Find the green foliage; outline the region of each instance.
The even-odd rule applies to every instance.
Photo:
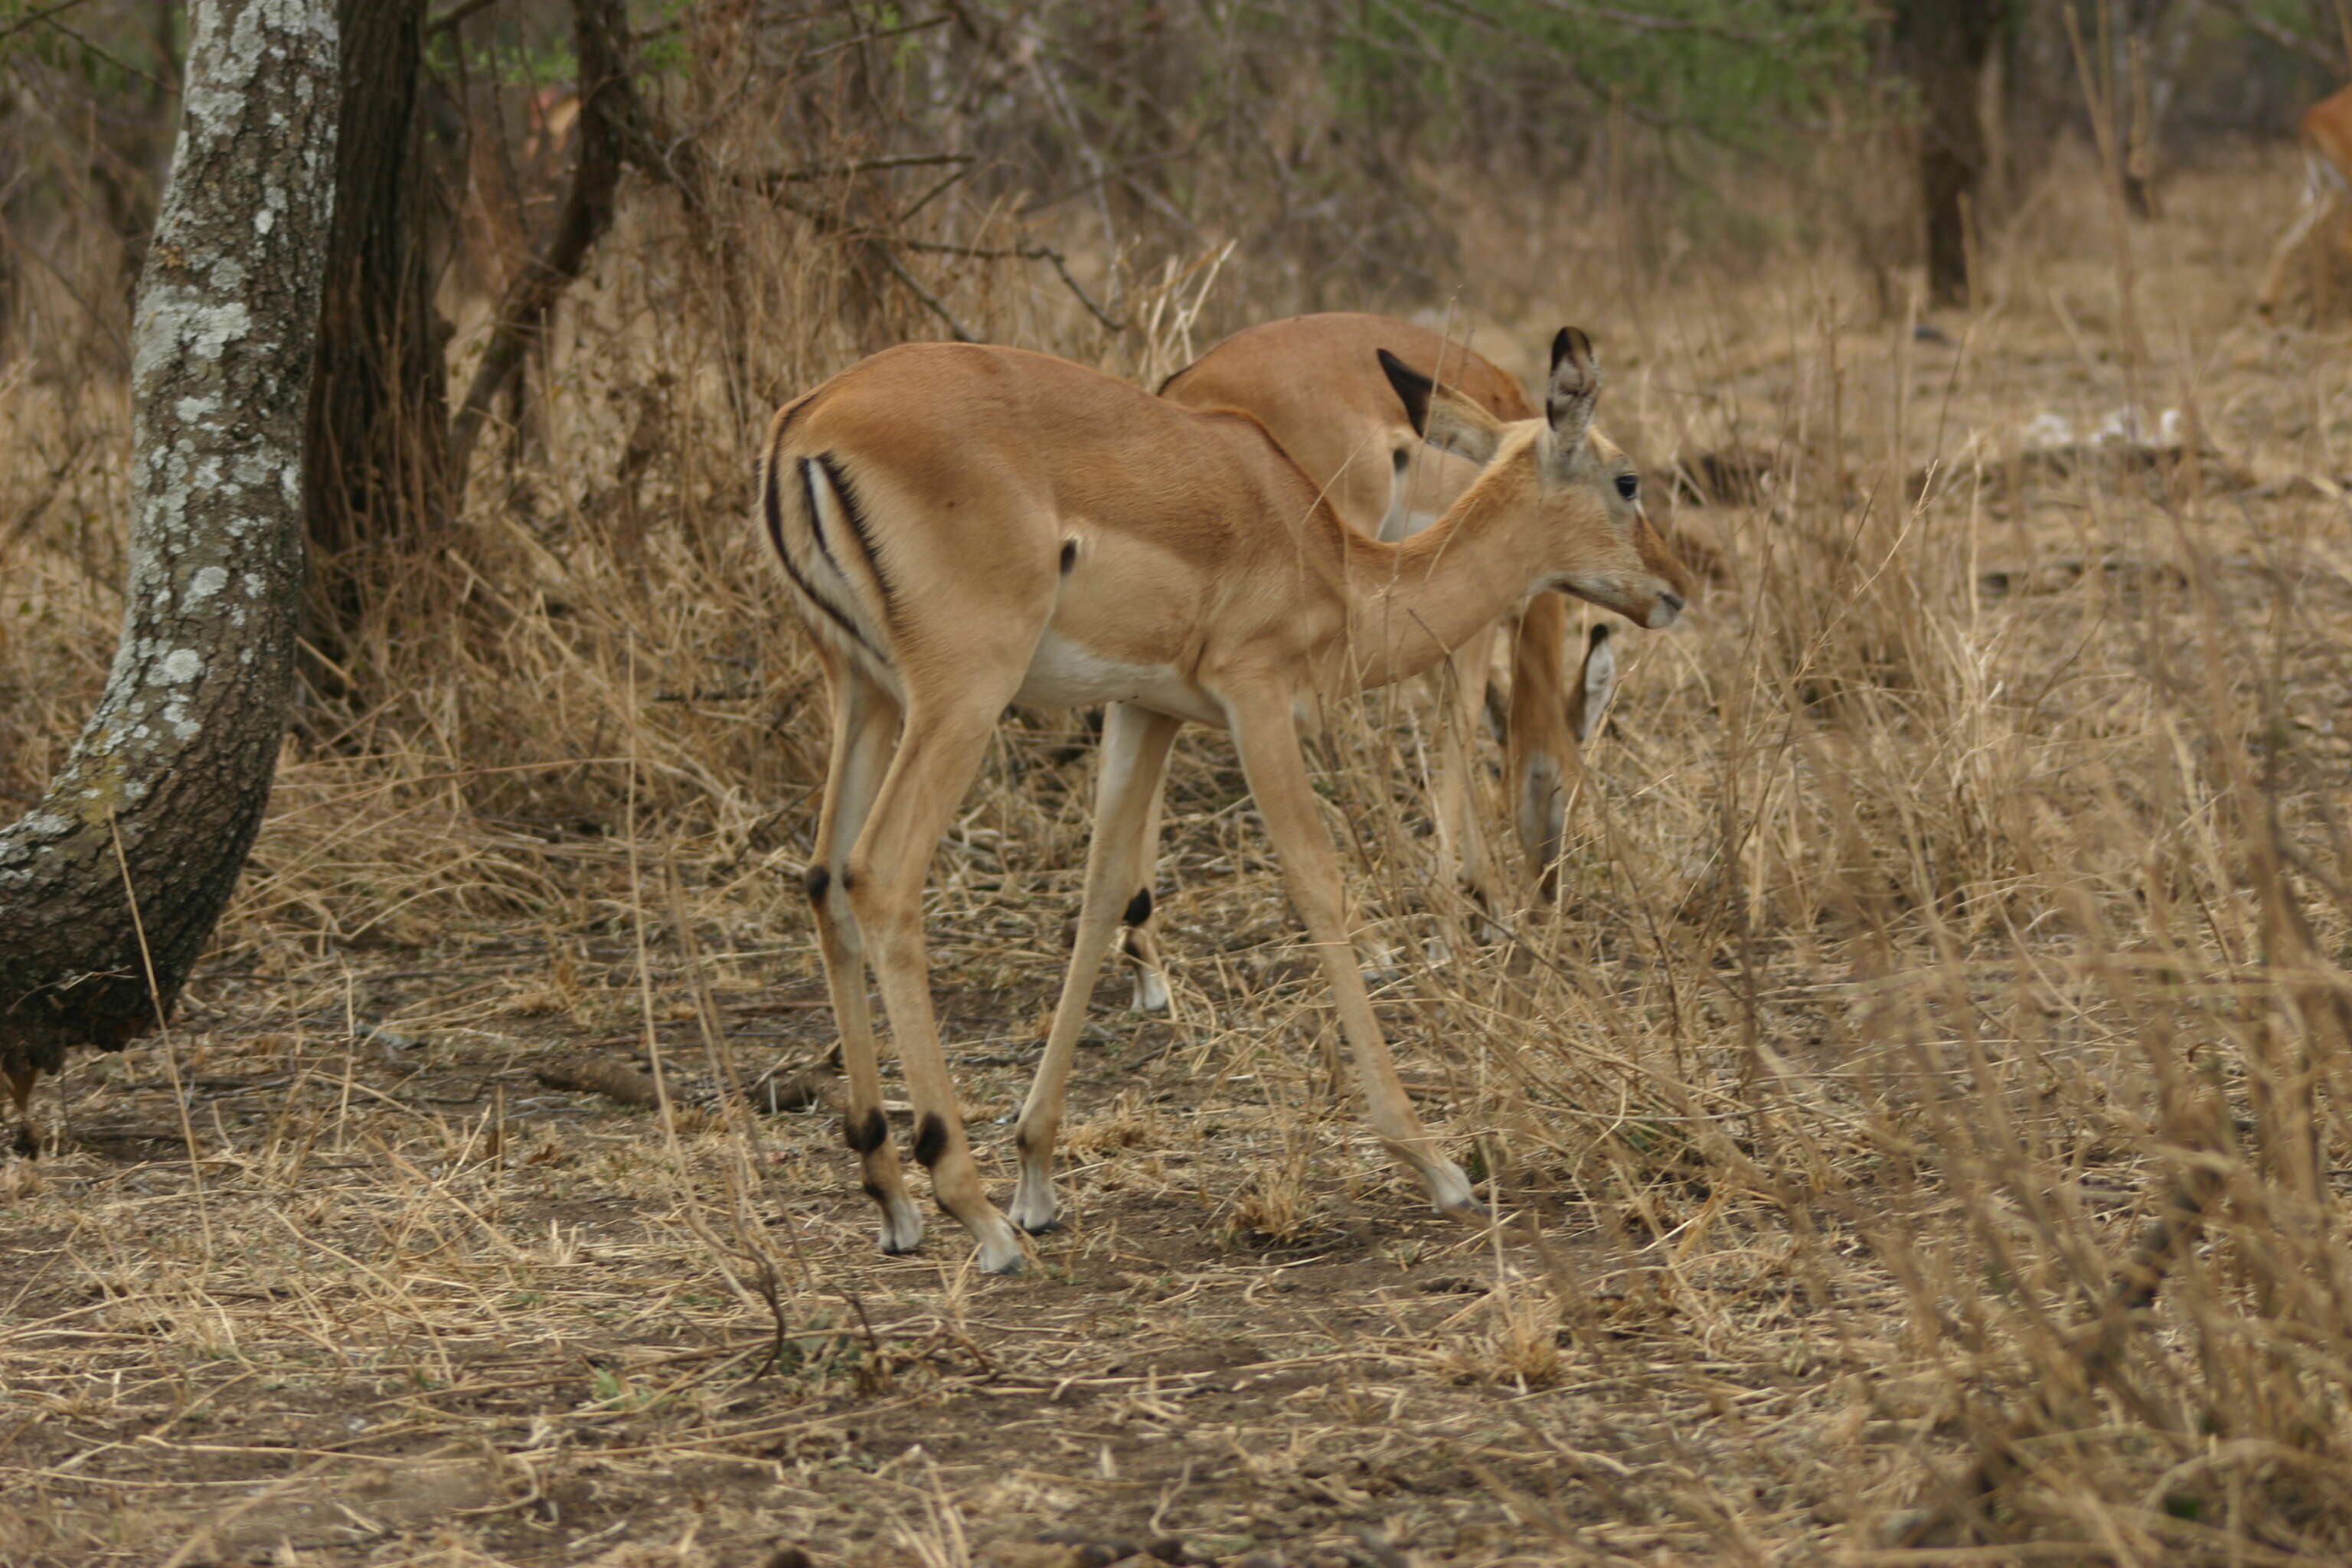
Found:
[[[0,69],[23,61],[45,67],[75,79],[96,97],[129,96],[143,91],[159,75],[173,75],[173,62],[152,58],[152,40],[126,26],[82,26],[74,8],[61,8],[56,0],[0,0]]]
[[[1481,114],[1501,99],[1549,112],[1561,141],[1574,141],[1574,126],[1601,106],[1621,107],[1634,119],[1729,144],[1765,148],[1781,140],[1832,99],[1860,91],[1874,16],[1864,0],[1648,0],[1637,5],[1587,5],[1565,0],[1381,0],[1362,10],[1355,26],[1339,30],[1328,69],[1335,96],[1349,114],[1371,125],[1413,118],[1435,132],[1474,130]]]

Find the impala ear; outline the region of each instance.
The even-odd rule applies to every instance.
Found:
[[[1562,327],[1555,338],[1546,398],[1546,416],[1559,441],[1563,453],[1572,452],[1583,442],[1592,421],[1601,383],[1600,363],[1588,336],[1577,328]]]
[[[1380,363],[1403,405],[1413,428],[1430,445],[1462,457],[1482,466],[1490,460],[1499,442],[1503,424],[1472,400],[1411,368],[1386,349],[1377,350]]]

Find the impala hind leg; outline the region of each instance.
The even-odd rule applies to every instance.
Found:
[[[1052,1153],[1058,1131],[1070,1068],[1094,984],[1118,930],[1129,892],[1145,876],[1169,752],[1180,721],[1127,704],[1112,703],[1107,712],[1101,749],[1095,818],[1076,942],[1038,1072],[1024,1105],[1015,1133],[1020,1174],[1011,1218],[1033,1234],[1054,1228],[1057,1208],[1052,1180]]]
[[[866,821],[896,741],[900,718],[897,703],[886,689],[818,645],[832,699],[832,747],[814,856],[803,880],[814,907],[823,963],[849,1083],[844,1140],[861,1161],[861,1187],[881,1210],[880,1247],[885,1253],[902,1254],[919,1247],[924,1227],[920,1211],[908,1195],[897,1153],[889,1140],[870,1010],[863,934],[848,897],[850,853]]]
[[[16,1152],[29,1159],[37,1152],[38,1140],[32,1122],[30,1105],[33,1089],[39,1076],[39,1069],[28,1066],[21,1069],[11,1068],[0,1073],[5,1079],[16,1113],[16,1129],[11,1141]]]
[[[1486,844],[1478,767],[1471,748],[1485,705],[1494,644],[1494,628],[1488,626],[1471,636],[1433,671],[1440,695],[1439,763],[1433,789],[1439,885],[1458,884],[1486,910],[1501,910],[1504,889],[1496,878]]]
[[[1371,1008],[1352,942],[1341,876],[1299,749],[1289,693],[1276,689],[1231,707],[1232,725],[1247,782],[1274,846],[1288,892],[1300,915],[1334,997],[1339,1025],[1367,1103],[1370,1125],[1392,1155],[1415,1172],[1433,1203],[1443,1212],[1474,1222],[1486,1215],[1464,1172],[1440,1150],[1415,1113]]]
[[[1133,1010],[1141,1013],[1167,1012],[1171,1005],[1165,968],[1150,922],[1156,908],[1153,889],[1164,811],[1166,775],[1164,760],[1160,778],[1148,806],[1140,844],[1137,889],[1120,917],[1128,929],[1123,949],[1134,966]]]
[[[929,864],[984,757],[998,716],[1012,692],[957,691],[948,702],[928,706],[919,695],[910,696],[898,748],[843,874],[850,906],[865,936],[915,1114],[914,1156],[930,1171],[940,1206],[972,1234],[979,1245],[979,1266],[988,1273],[1017,1273],[1024,1258],[1017,1233],[990,1202],[979,1178],[942,1052],[930,995],[920,902]]]
[[[1133,965],[1134,991],[1130,1005],[1133,1011],[1145,1014],[1168,1012],[1172,1005],[1164,963],[1155,935],[1147,922],[1156,907],[1149,883],[1140,888],[1129,903],[1127,917],[1129,927],[1122,948]]]

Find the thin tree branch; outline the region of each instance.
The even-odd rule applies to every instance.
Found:
[[[475,15],[498,3],[498,0],[460,0],[460,2],[427,22],[425,29],[428,37],[451,31]]]
[[[636,104],[623,52],[620,0],[574,0],[576,48],[582,93],[579,152],[562,216],[546,250],[533,259],[506,292],[490,341],[451,426],[448,471],[461,487],[471,453],[493,401],[520,367],[526,351],[538,340],[559,298],[581,272],[593,247],[612,223],[625,142]]]
[[[954,340],[960,342],[977,342],[982,341],[961,324],[942,301],[919,280],[898,258],[887,242],[877,241],[877,253],[885,267],[923,304],[945,324]]]
[[[2293,30],[2257,11],[2247,0],[2211,0],[2217,7],[2230,14],[2248,29],[2278,47],[2318,63],[2340,76],[2346,68],[2344,55],[2318,41]]]
[[[53,5],[43,10],[26,14],[5,27],[0,27],[0,39],[4,39],[15,34],[47,21],[50,17],[85,3],[85,0],[61,0],[58,4]]]
[[[908,251],[958,256],[982,259],[1014,259],[1045,260],[1050,263],[1083,305],[1108,328],[1119,331],[1128,330],[1129,324],[1108,314],[1087,293],[1069,270],[1065,255],[1054,247],[1033,244],[1021,244],[1008,247],[983,247],[908,239],[895,239],[887,242]]]

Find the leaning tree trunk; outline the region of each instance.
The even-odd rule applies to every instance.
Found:
[[[332,199],[338,92],[337,33],[331,0],[194,0],[181,134],[142,282],[133,341],[134,442],[130,583],[122,637],[101,700],[61,771],[34,810],[0,832],[0,1062],[19,1099],[77,1043],[113,1050],[166,1016],[231,892],[263,815],[288,707],[304,562],[300,473],[309,373]]]
[[[372,576],[386,569],[385,552],[421,538],[445,517],[446,399],[443,327],[434,302],[432,270],[423,240],[425,195],[419,85],[427,0],[336,0],[341,31],[341,89],[333,222],[320,320],[304,478],[313,562],[311,639],[330,661],[319,676],[331,682],[349,662],[349,641],[371,597]]]

